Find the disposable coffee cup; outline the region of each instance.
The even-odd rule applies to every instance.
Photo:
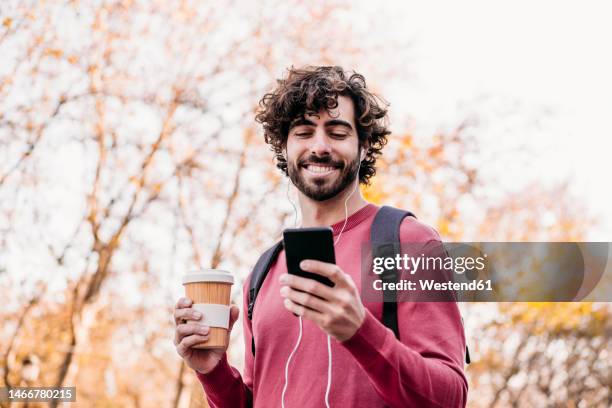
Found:
[[[228,332],[230,313],[230,307],[231,287],[234,281],[232,274],[226,271],[214,269],[203,269],[186,274],[183,277],[182,282],[185,288],[185,293],[187,297],[193,301],[192,308],[202,313],[203,317],[198,323],[203,324],[210,327],[208,340],[193,346],[193,348],[202,349],[223,349],[227,348],[229,339]]]

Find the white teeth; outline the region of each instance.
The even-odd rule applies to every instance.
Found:
[[[309,166],[306,166],[308,170],[314,173],[326,173],[331,171],[334,170],[334,167],[311,165],[307,165]]]

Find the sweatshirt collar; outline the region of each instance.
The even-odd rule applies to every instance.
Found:
[[[344,228],[343,233],[347,231],[356,226],[366,219],[374,214],[377,210],[377,206],[371,203],[369,203],[354,213],[350,215],[346,221],[346,225]],[[333,233],[334,236],[339,234],[342,229],[344,225],[345,221],[343,218],[342,220],[332,225]]]

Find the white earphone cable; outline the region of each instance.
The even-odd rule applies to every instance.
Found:
[[[328,361],[328,367],[327,378],[328,376],[327,383],[325,397],[325,402],[326,408],[330,408],[329,399],[329,395],[331,387],[332,371],[332,361],[331,340],[331,336],[327,334],[327,339]]]
[[[290,187],[291,181],[289,177],[288,177],[286,193],[286,196],[288,200],[292,206],[294,211],[294,227],[297,227],[298,212],[295,204],[291,198],[290,197]]]
[[[282,408],[285,408],[284,399],[288,384],[288,374],[289,364],[301,341],[303,331],[302,318],[300,315],[299,320],[299,334],[298,339],[294,347],[287,360],[285,368],[285,382],[282,393]]]
[[[349,199],[350,199],[357,189],[359,185],[359,173],[361,164],[360,160],[359,165],[357,171],[357,181],[354,188],[347,198],[346,198],[344,202],[345,212],[345,220],[340,232],[334,243],[334,246],[337,245],[344,230],[347,224],[348,218],[348,212],[347,203]]]
[[[299,334],[297,342],[287,360],[285,367],[285,382],[282,393],[281,402],[282,408],[285,408],[284,401],[286,390],[288,386],[288,374],[289,364],[301,341],[303,331],[302,318],[303,317],[299,316]],[[325,404],[326,408],[330,408],[329,401],[329,394],[331,389],[332,373],[332,361],[331,336],[327,334],[328,367],[327,374],[327,382],[325,396]],[[347,205],[348,201],[356,191],[359,185],[359,173],[361,165],[361,161],[360,159],[356,177],[357,181],[351,193],[347,197],[344,202],[345,212],[345,220],[339,234],[334,243],[334,247],[337,245],[344,230],[347,224],[348,218],[348,209]],[[287,197],[294,209],[294,225],[297,225],[297,208],[289,196],[289,181],[287,187]],[[359,154],[362,152],[359,149]]]

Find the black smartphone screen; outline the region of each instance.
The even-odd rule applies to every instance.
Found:
[[[312,228],[284,229],[283,233],[283,240],[286,258],[288,273],[318,281],[328,286],[333,287],[334,283],[326,277],[315,273],[304,271],[298,266],[302,260],[311,259],[329,263],[335,263],[335,258],[332,229],[329,227],[316,227]]]

